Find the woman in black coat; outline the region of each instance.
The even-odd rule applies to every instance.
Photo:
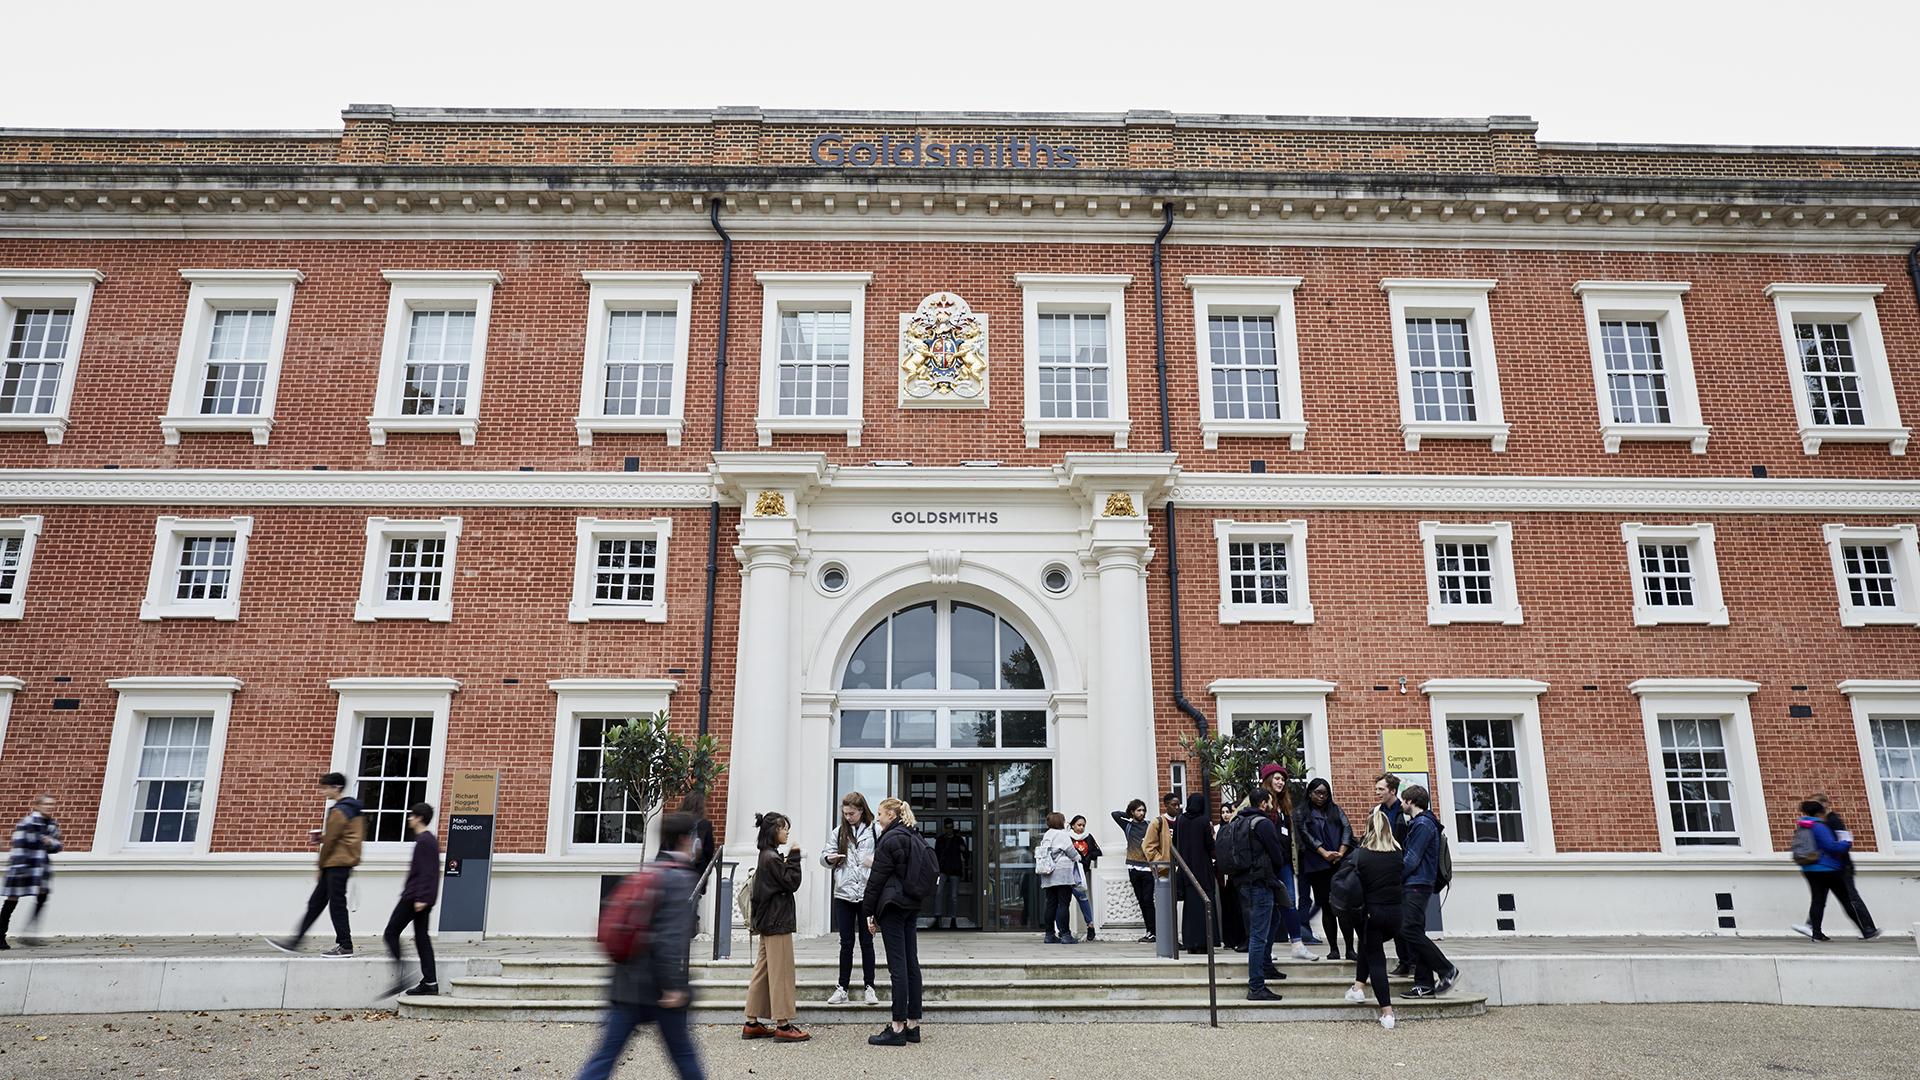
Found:
[[[1207,914],[1207,904],[1216,894],[1213,884],[1214,871],[1214,838],[1206,795],[1197,792],[1189,795],[1185,810],[1174,824],[1174,846],[1192,872],[1207,888],[1205,900],[1184,874],[1176,870],[1173,875],[1182,905],[1180,937],[1182,950],[1192,952],[1205,951],[1212,933]]]
[[[1214,879],[1216,894],[1219,898],[1218,941],[1227,948],[1244,953],[1247,946],[1247,934],[1236,888],[1226,887],[1226,875],[1218,870],[1216,865]],[[1219,836],[1219,830],[1234,817],[1236,800],[1230,792],[1222,788],[1220,822],[1215,828],[1216,842]]]

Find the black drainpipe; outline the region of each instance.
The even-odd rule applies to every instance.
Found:
[[[1192,720],[1199,736],[1207,736],[1209,729],[1209,719],[1185,696],[1180,614],[1180,573],[1174,503],[1170,498],[1164,507],[1169,587],[1169,619],[1173,699],[1178,709]],[[1152,265],[1157,374],[1161,427],[1161,450],[1170,454],[1173,450],[1168,399],[1163,273],[1163,243],[1174,224],[1174,207],[1171,199],[1163,202],[1164,223],[1152,245]],[[1202,786],[1211,805],[1211,779],[1203,765]]]
[[[1908,268],[1911,282],[1915,293],[1916,303],[1920,303],[1920,243],[1918,243],[1909,251],[1908,260]]]
[[[724,408],[732,261],[731,237],[719,223],[722,199],[716,195],[710,202],[710,224],[722,241],[720,299],[717,335],[713,449],[717,453],[724,449]],[[705,735],[709,730],[717,573],[718,540],[720,525],[720,504],[716,497],[709,505],[709,529],[706,564],[705,600],[698,716],[698,734]]]

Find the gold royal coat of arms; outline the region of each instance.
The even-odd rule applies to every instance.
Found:
[[[926,297],[912,315],[903,315],[903,353],[901,363],[901,405],[985,405],[988,373],[986,317],[975,314],[960,296],[942,291]]]

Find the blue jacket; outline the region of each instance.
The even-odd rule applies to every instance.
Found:
[[[1403,884],[1408,887],[1424,886],[1430,888],[1435,884],[1438,864],[1438,845],[1441,841],[1439,828],[1429,812],[1422,812],[1409,819],[1404,842]]]
[[[1805,873],[1842,871],[1852,842],[1838,838],[1824,822],[1818,819],[1803,817],[1797,821],[1797,827],[1810,829],[1821,855],[1817,862],[1801,866]]]

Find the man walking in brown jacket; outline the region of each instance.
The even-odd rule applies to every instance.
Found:
[[[361,802],[345,794],[346,778],[336,771],[320,778],[319,785],[324,797],[333,803],[326,816],[324,829],[310,830],[309,840],[318,846],[319,875],[304,916],[294,934],[284,939],[268,938],[269,943],[284,952],[297,952],[301,942],[324,908],[329,910],[336,937],[336,945],[321,955],[332,957],[351,957],[354,952],[349,923],[346,898],[348,882],[354,867],[360,862],[365,823]]]

